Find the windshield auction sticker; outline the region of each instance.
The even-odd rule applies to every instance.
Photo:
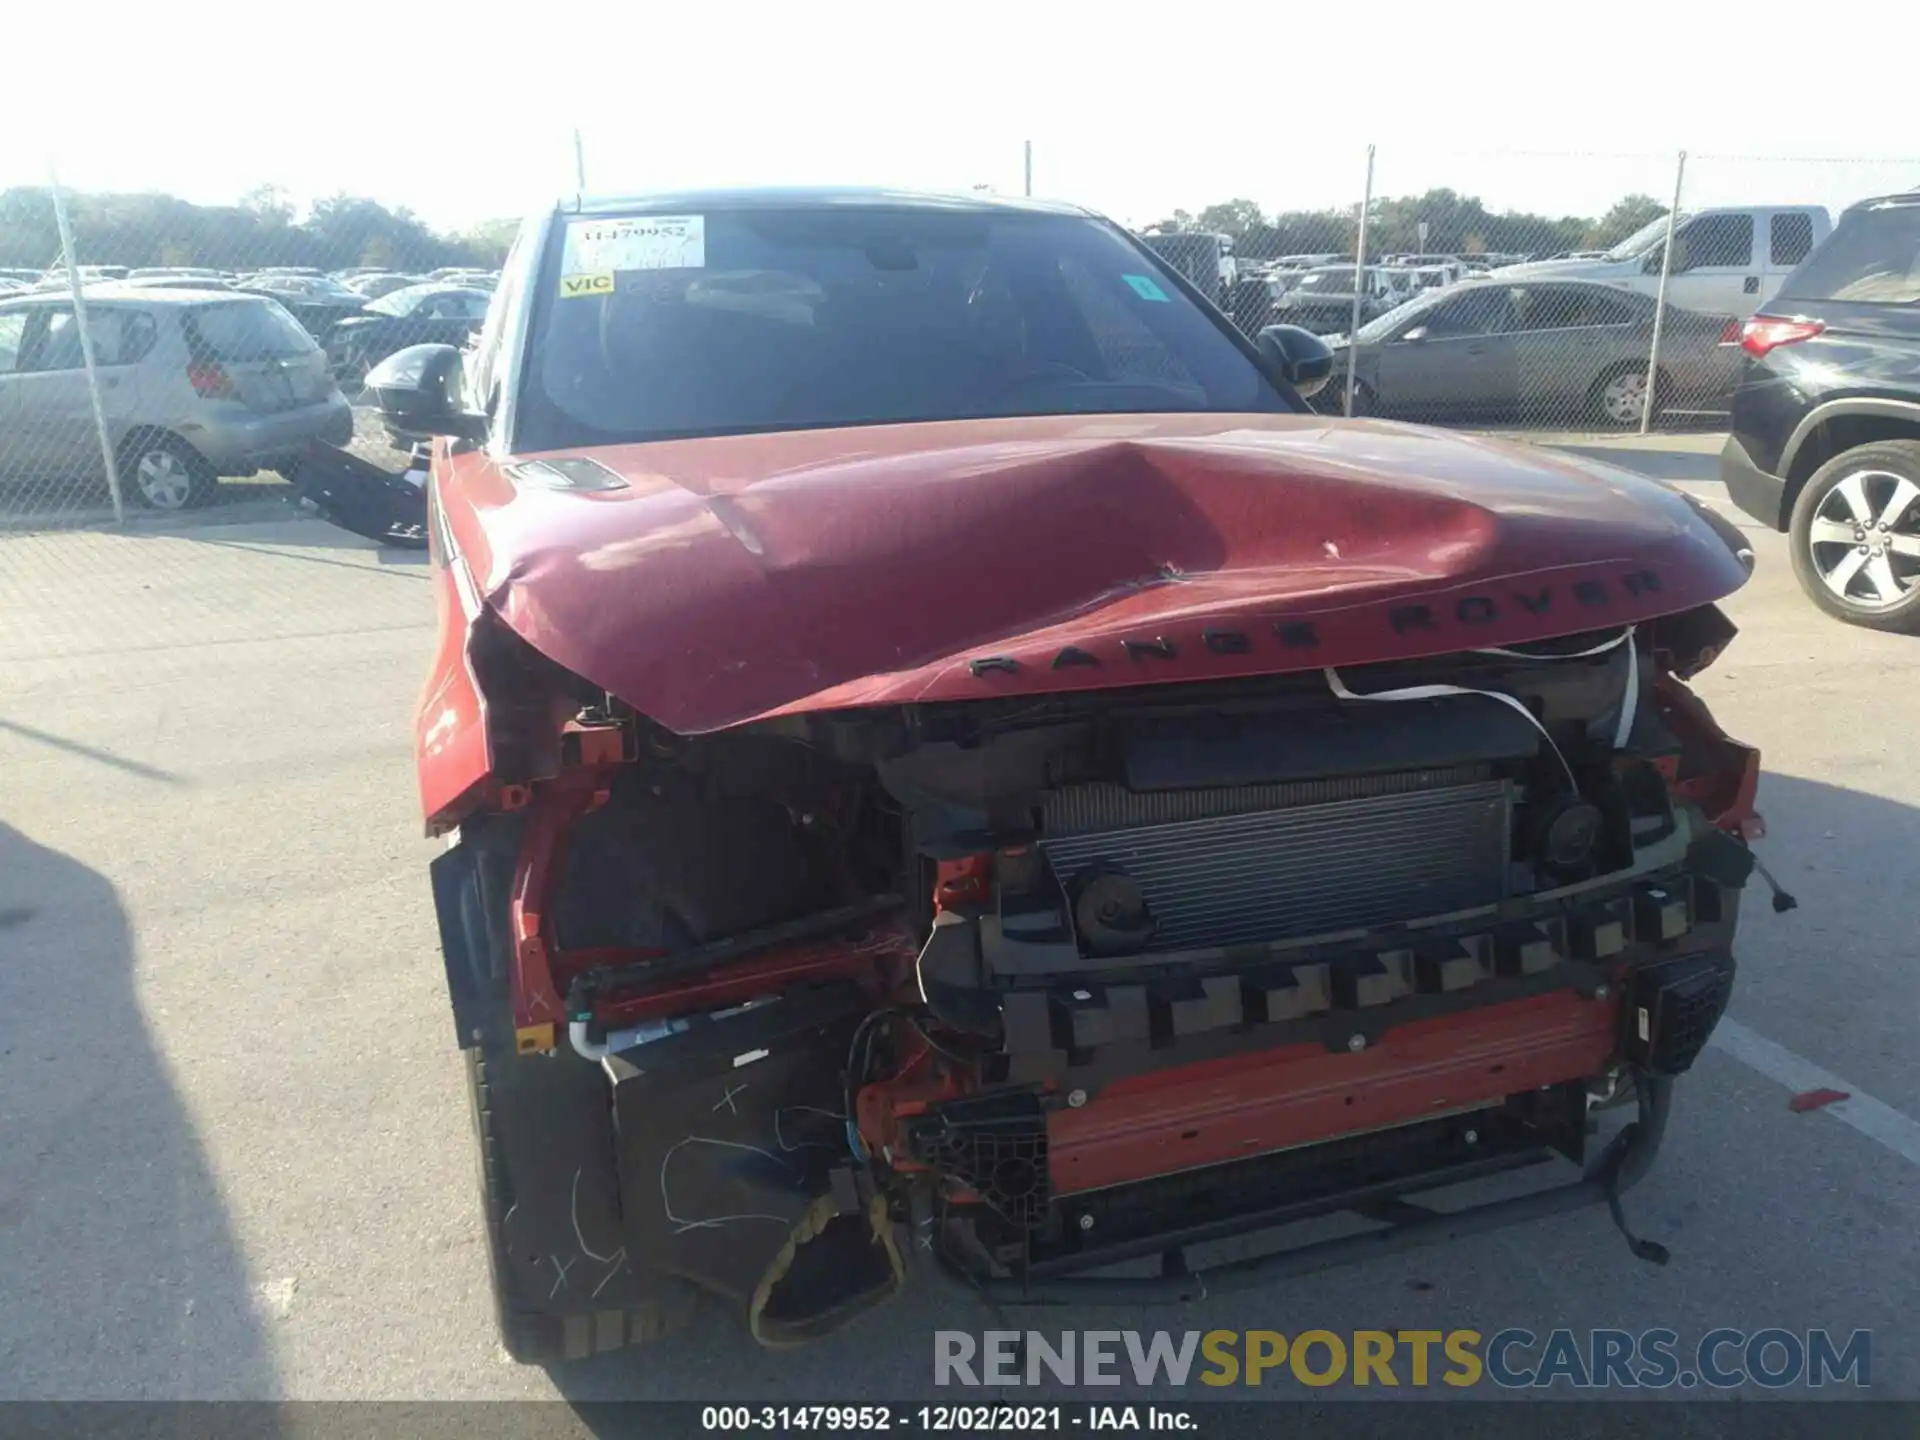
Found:
[[[613,277],[619,273],[668,269],[700,269],[705,267],[705,216],[652,216],[615,219],[577,219],[567,223],[561,267],[561,295],[568,297],[609,293],[614,288]]]

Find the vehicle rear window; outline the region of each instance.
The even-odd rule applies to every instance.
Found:
[[[1790,278],[1781,291],[1780,299],[1892,305],[1920,302],[1920,201],[1884,202],[1848,212],[1833,233]]]
[[[265,301],[238,301],[195,307],[186,312],[185,325],[190,346],[205,358],[238,363],[293,358],[312,353],[317,347],[311,336],[276,303]]]
[[[539,284],[517,447],[531,449],[677,436],[1035,414],[1284,411],[1291,408],[1250,358],[1148,255],[1111,226],[1089,218],[998,211],[851,207],[727,211],[696,217],[699,240],[672,251],[630,252],[636,268],[619,269],[619,257],[577,275],[563,275],[566,225],[553,237]],[[590,237],[622,224],[617,219],[568,221]]]

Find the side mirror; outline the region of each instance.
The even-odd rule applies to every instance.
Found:
[[[1261,354],[1303,398],[1310,398],[1324,386],[1331,375],[1333,367],[1333,351],[1322,338],[1298,326],[1272,325],[1260,330],[1256,343]]]
[[[1401,341],[1409,343],[1417,343],[1423,341],[1428,336],[1428,328],[1423,325],[1418,325],[1409,329],[1398,337]]]
[[[443,436],[476,441],[485,437],[485,418],[460,408],[461,350],[448,344],[418,344],[398,350],[367,372],[365,386],[372,394],[388,429],[397,434],[411,436]]]

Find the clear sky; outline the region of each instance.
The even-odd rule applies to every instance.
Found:
[[[1629,189],[1670,196],[1675,150],[1689,149],[1689,203],[1839,202],[1920,182],[1920,139],[1910,78],[1920,13],[1913,0],[1831,0],[1811,9],[1762,0],[1711,5],[1366,3],[1355,7],[1048,3],[760,3],[756,0],[333,4],[293,7],[220,0],[159,0],[123,15],[106,6],[18,5],[6,21],[8,121],[0,138],[0,185],[43,183],[50,151],[67,183],[86,189],[161,189],[201,202],[229,202],[267,182],[299,201],[341,190],[404,205],[442,227],[522,212],[573,185],[572,129],[583,132],[590,188],[636,190],[704,184],[841,182],[1020,191],[1023,140],[1034,141],[1036,193],[1084,202],[1133,225],[1243,194],[1270,209],[1354,204],[1361,192],[1366,144],[1378,145],[1376,193],[1399,194],[1447,183],[1500,208],[1592,214]]]

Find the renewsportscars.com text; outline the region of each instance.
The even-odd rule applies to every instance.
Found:
[[[1086,1385],[1257,1386],[1352,1386],[1625,1389],[1865,1386],[1871,1383],[1871,1333],[1862,1331],[1715,1328],[1686,1343],[1675,1330],[1555,1329],[1544,1334],[1511,1327],[1485,1334],[1478,1330],[1240,1331],[935,1331],[934,1376],[936,1386]]]

